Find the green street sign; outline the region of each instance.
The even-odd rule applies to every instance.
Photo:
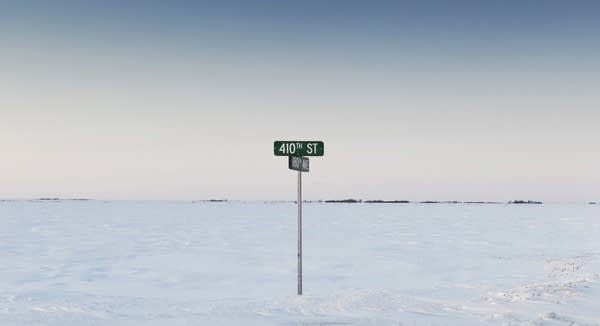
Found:
[[[274,156],[324,156],[324,143],[321,141],[274,141]]]

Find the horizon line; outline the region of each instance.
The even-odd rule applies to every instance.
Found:
[[[311,199],[302,200],[303,203],[355,203],[378,204],[479,204],[599,204],[600,200],[564,201],[546,201],[526,199],[500,200],[422,200],[392,199],[393,200],[384,199],[342,198],[344,199],[323,199],[309,200]],[[107,201],[116,202],[120,201],[159,202],[234,202],[260,202],[283,203],[296,203],[297,201],[293,199],[288,200],[280,199],[236,199],[220,198],[198,199],[154,199],[142,198],[134,199],[82,198],[74,197],[70,198],[54,197],[26,197],[24,198],[0,198],[0,202],[13,201],[32,201],[41,202],[64,201]]]

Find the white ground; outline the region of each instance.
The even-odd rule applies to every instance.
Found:
[[[238,203],[60,201],[56,202],[0,201],[0,325],[422,325],[600,325],[600,205],[332,204],[304,204],[304,296],[296,297],[296,211],[293,203]]]

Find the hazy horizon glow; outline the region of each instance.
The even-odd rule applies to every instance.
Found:
[[[309,1],[292,4],[274,1],[214,2],[148,2],[141,5],[133,2],[22,1],[0,5],[0,149],[0,198],[73,197],[124,199],[294,199],[295,173],[287,169],[286,160],[272,155],[273,140],[297,139],[324,140],[325,157],[311,159],[311,172],[304,177],[306,199],[346,198],[427,200],[494,200],[531,199],[553,201],[600,201],[600,127],[600,55],[600,3],[592,1],[511,1],[493,4],[475,1],[412,3],[401,2]]]

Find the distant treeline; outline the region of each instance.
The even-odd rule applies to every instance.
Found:
[[[42,197],[35,200],[44,201],[59,201],[63,200],[76,201],[86,201],[91,199],[83,198],[69,198],[63,199],[65,198],[51,197]]]
[[[316,202],[335,203],[367,203],[371,204],[390,203],[396,203],[401,204],[408,203],[431,204],[503,204],[506,202],[492,201],[442,201],[430,200],[413,202],[406,200],[372,200],[350,199],[342,199],[340,200],[330,200],[318,201]],[[540,201],[526,200],[515,200],[505,203],[508,204],[544,204]]]
[[[343,199],[341,200],[326,200],[323,202],[328,203],[360,203],[363,201],[360,199]]]
[[[365,203],[374,204],[389,203],[402,204],[409,203],[432,204],[502,204],[502,202],[488,201],[432,201],[432,200],[412,202],[408,200],[373,200],[351,199],[344,199],[340,200],[330,200],[318,201],[316,202],[335,203]]]
[[[544,203],[540,201],[536,201],[528,200],[526,201],[522,200],[516,200],[508,202],[508,204],[542,204]]]
[[[492,201],[422,201],[418,203],[427,204],[502,204],[502,202]]]

